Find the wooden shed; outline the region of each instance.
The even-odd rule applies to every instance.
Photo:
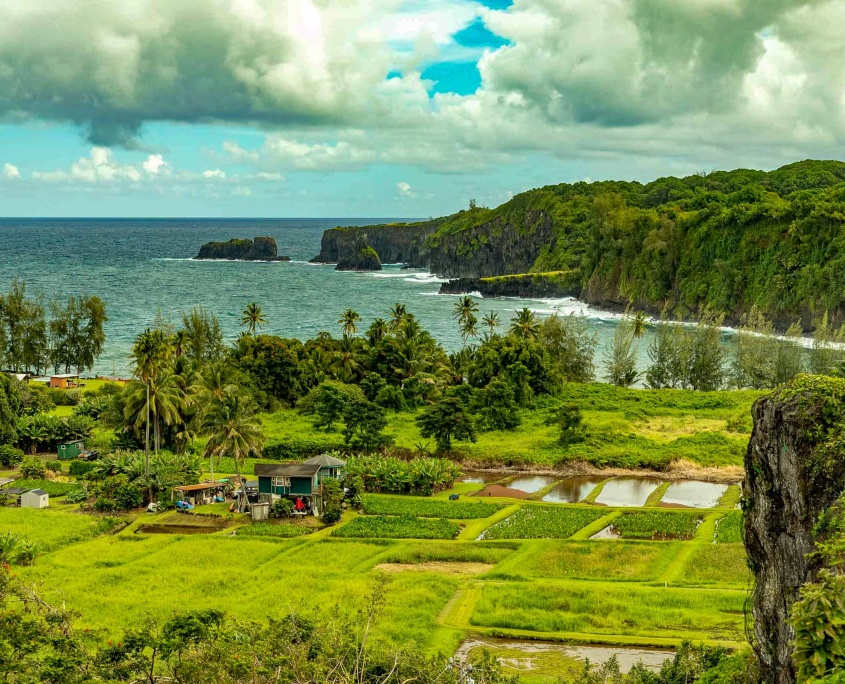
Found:
[[[55,388],[65,389],[78,386],[79,384],[79,374],[58,374],[50,376],[49,386]]]
[[[71,460],[79,457],[85,451],[84,442],[81,440],[77,440],[57,445],[57,454],[59,460]]]
[[[174,495],[178,496],[181,500],[186,501],[194,505],[201,505],[214,503],[216,498],[225,499],[225,494],[228,487],[228,482],[204,482],[198,484],[178,486],[173,488]]]

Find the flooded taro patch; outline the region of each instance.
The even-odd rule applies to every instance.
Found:
[[[574,476],[561,481],[541,499],[545,502],[558,503],[578,503],[588,496],[590,493],[603,479],[591,476]]]
[[[712,508],[717,506],[721,498],[727,490],[730,485],[688,480],[673,482],[669,487],[661,500],[660,506],[668,507]]]
[[[471,638],[464,641],[454,655],[459,660],[472,662],[482,649],[488,649],[500,660],[505,673],[550,678],[573,675],[582,671],[586,660],[600,665],[615,656],[619,662],[621,673],[626,674],[639,662],[652,671],[658,671],[666,659],[673,657],[674,651],[644,648],[563,643],[536,641],[524,641],[490,638]]]
[[[658,480],[639,477],[620,477],[607,482],[594,502],[602,506],[635,507],[640,507],[644,506],[648,498],[657,488],[662,483]]]
[[[550,476],[536,475],[530,475],[517,477],[508,484],[508,488],[519,490],[531,494],[535,493],[555,483],[559,478]]]
[[[499,481],[505,476],[501,473],[496,473],[481,471],[466,471],[457,481],[470,484],[487,484]]]

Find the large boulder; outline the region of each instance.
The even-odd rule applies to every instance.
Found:
[[[356,249],[352,250],[338,261],[336,266],[336,270],[347,271],[378,271],[382,270],[382,264],[378,254],[372,247],[365,243],[360,242]]]

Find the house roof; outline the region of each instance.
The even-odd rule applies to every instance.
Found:
[[[44,496],[49,494],[43,490],[39,489],[33,489],[26,493],[33,494],[39,496]]]
[[[201,483],[174,487],[175,490],[185,492],[200,491],[212,489],[219,489],[227,487],[226,483],[216,482],[205,482]]]
[[[61,374],[51,375],[50,378],[65,379],[78,378],[80,374],[67,373],[65,374]]]
[[[8,487],[0,490],[0,494],[9,496],[13,496],[20,495],[28,491],[27,489],[19,487]]]
[[[278,464],[255,464],[254,469],[255,475],[259,477],[304,477],[311,478],[320,470],[320,466],[315,464],[283,463]]]
[[[342,467],[346,465],[345,461],[336,458],[328,454],[320,454],[322,455],[315,456],[304,461],[304,464],[315,464],[324,467]]]
[[[15,479],[14,478],[10,478],[6,477],[8,478],[0,478],[0,487],[2,487],[15,481]]]

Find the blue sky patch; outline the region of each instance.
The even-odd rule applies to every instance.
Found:
[[[430,65],[422,72],[421,77],[434,82],[429,93],[454,93],[460,95],[470,95],[476,92],[481,86],[481,75],[475,62],[441,62]]]
[[[504,10],[508,8],[513,4],[513,0],[478,0],[479,4],[483,5],[491,9],[498,10]]]
[[[466,47],[496,49],[510,44],[510,41],[499,36],[489,30],[480,18],[454,35],[453,38],[457,44]]]

